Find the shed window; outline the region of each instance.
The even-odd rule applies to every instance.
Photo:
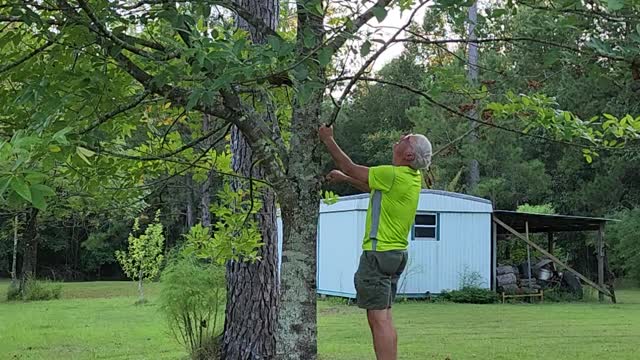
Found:
[[[438,218],[437,214],[416,214],[412,237],[414,241],[417,240],[438,241]]]

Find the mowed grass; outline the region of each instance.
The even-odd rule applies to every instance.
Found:
[[[640,290],[618,291],[619,304],[578,303],[568,304],[468,305],[413,302],[397,304],[394,308],[394,317],[400,337],[400,359],[625,359],[639,359],[638,342],[640,338]],[[130,282],[65,283],[63,287],[63,299],[45,302],[9,303],[4,301],[7,282],[0,282],[0,359],[185,359],[186,353],[170,334],[157,305],[158,284],[150,284],[145,288],[151,303],[141,306],[133,305],[138,296],[135,284]],[[354,306],[342,305],[335,301],[321,301],[318,306],[319,326],[319,351],[321,360],[373,360],[372,344],[364,313]]]

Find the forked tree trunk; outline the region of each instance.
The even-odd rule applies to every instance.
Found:
[[[278,301],[278,262],[276,208],[275,195],[271,189],[267,189],[258,200],[262,202],[262,207],[257,216],[257,222],[262,234],[263,245],[259,252],[261,260],[253,264],[242,262],[230,261],[227,265],[227,300],[222,352],[222,358],[226,360],[265,360],[274,358],[276,350],[276,332]],[[246,177],[264,178],[263,169],[258,165],[251,167],[253,161],[252,152],[243,135],[235,126],[232,130],[231,150],[233,154],[232,163],[233,170]],[[261,19],[273,29],[277,26],[279,11],[279,2],[275,0],[236,0],[241,6],[255,16]],[[237,19],[238,26],[249,31],[254,42],[261,43],[266,42],[266,36],[250,26],[242,19]],[[274,110],[269,108],[264,119],[274,127],[279,126]],[[234,187],[244,186],[248,182],[234,181]]]

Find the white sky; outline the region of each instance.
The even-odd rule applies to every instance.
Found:
[[[413,10],[406,10],[402,12],[397,8],[390,11],[382,23],[380,23],[374,18],[368,23],[373,26],[377,26],[384,25],[382,26],[400,27],[407,23]],[[388,48],[378,59],[373,67],[374,71],[381,69],[384,65],[401,54],[404,48],[403,44],[397,43]],[[414,17],[414,21],[420,24],[422,24],[425,12],[429,5],[424,5]],[[384,36],[381,37],[386,40],[390,38],[396,30],[392,29],[384,29]],[[399,38],[404,37],[401,34]]]

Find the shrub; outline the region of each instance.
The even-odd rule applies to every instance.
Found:
[[[220,340],[223,322],[225,297],[225,286],[224,267],[219,265],[201,262],[194,258],[183,255],[176,255],[170,259],[161,277],[162,287],[160,297],[160,305],[167,318],[170,329],[178,341],[185,346],[190,355],[194,360],[219,358]]]
[[[10,301],[16,301],[21,300],[20,292],[18,287],[14,284],[10,284],[7,291],[7,300]]]
[[[465,287],[459,290],[455,290],[448,292],[443,292],[441,295],[444,300],[459,303],[487,304],[497,302],[497,294],[489,289],[484,289],[476,287]]]
[[[16,301],[20,300],[27,301],[43,301],[57,299],[61,298],[62,288],[61,284],[49,281],[31,280],[27,280],[24,286],[24,290],[21,295],[20,290],[16,285],[10,285],[7,294],[7,300],[12,301]]]

